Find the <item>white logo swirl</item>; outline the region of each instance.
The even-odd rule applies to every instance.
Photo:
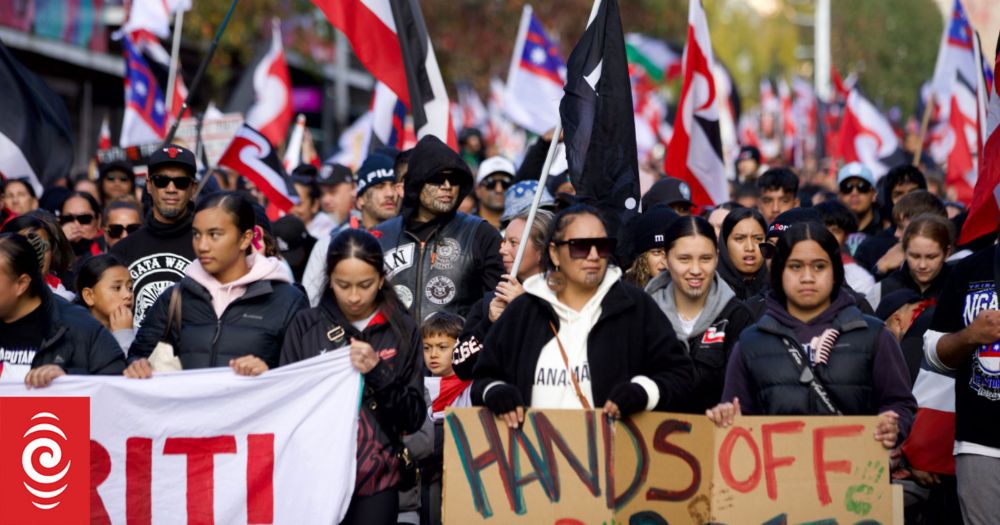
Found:
[[[50,502],[66,491],[68,484],[55,487],[64,479],[70,468],[72,462],[67,460],[64,467],[57,472],[63,460],[60,443],[52,438],[59,436],[64,443],[68,438],[57,424],[39,422],[27,430],[23,437],[35,434],[39,434],[26,445],[22,453],[22,465],[25,475],[34,483],[22,482],[29,493],[42,501],[36,501],[32,497],[32,504],[42,510],[52,509],[59,505],[59,501]],[[58,417],[48,412],[40,412],[32,416],[31,420],[48,419],[59,421]]]

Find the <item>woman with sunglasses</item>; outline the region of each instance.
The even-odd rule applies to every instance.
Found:
[[[109,249],[135,232],[142,227],[142,216],[141,209],[135,201],[130,199],[113,200],[105,206],[103,219],[105,240]]]
[[[601,409],[611,417],[622,417],[642,410],[679,409],[693,386],[692,368],[667,321],[652,298],[634,286],[621,281],[621,270],[609,262],[617,242],[608,236],[606,227],[596,208],[578,204],[559,213],[549,229],[546,257],[547,274],[533,276],[524,282],[525,293],[510,304],[488,334],[474,371],[473,402],[485,405],[514,429],[524,422],[524,408]]]
[[[126,266],[114,256],[108,253],[86,258],[79,267],[76,277],[77,303],[88,309],[93,317],[111,332],[121,347],[123,352],[127,352],[134,339],[135,333],[133,329],[133,295],[132,290],[133,282]]]
[[[844,274],[837,239],[820,223],[811,221],[791,225],[777,241],[771,268],[772,289],[767,299],[767,312],[759,321],[742,332],[729,360],[721,404],[706,411],[707,416],[719,426],[730,426],[738,414],[759,415],[878,415],[878,421],[873,438],[887,448],[894,448],[905,437],[913,420],[916,404],[912,394],[907,366],[896,339],[878,319],[862,314],[844,288]]]
[[[655,301],[670,322],[679,341],[692,361],[695,377],[695,387],[687,396],[685,409],[698,413],[716,405],[721,397],[726,364],[740,332],[753,321],[751,313],[737,297],[727,283],[715,274],[718,263],[717,244],[714,229],[708,221],[700,217],[680,217],[665,230],[665,263],[667,270],[651,280],[645,289]]]
[[[59,220],[63,231],[73,249],[74,254],[78,257],[86,255],[96,255],[104,252],[104,245],[101,227],[101,215],[100,206],[94,196],[88,193],[76,191],[70,194],[63,203],[60,209]]]
[[[193,223],[193,247],[198,259],[187,267],[186,274],[174,287],[165,290],[148,310],[129,352],[130,364],[124,375],[134,378],[151,378],[152,370],[147,359],[164,336],[172,343],[184,369],[230,366],[238,375],[258,375],[277,365],[286,330],[295,314],[308,305],[304,295],[291,282],[291,274],[278,259],[253,253],[251,248],[256,224],[254,209],[248,198],[238,193],[222,192],[203,197],[196,208]],[[175,289],[181,305],[180,327],[167,326],[168,308]]]
[[[765,242],[766,223],[762,214],[754,208],[735,208],[722,221],[720,232],[718,274],[734,292],[739,300],[744,301],[767,290],[769,286],[767,268],[759,245]]]

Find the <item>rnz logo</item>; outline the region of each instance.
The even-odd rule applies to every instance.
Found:
[[[38,412],[31,418],[32,426],[25,431],[23,438],[31,440],[26,443],[21,455],[21,464],[26,478],[23,485],[30,494],[30,501],[37,509],[50,510],[55,508],[61,503],[60,497],[68,487],[66,479],[73,462],[64,456],[63,449],[68,439],[60,426],[59,417],[49,412]]]

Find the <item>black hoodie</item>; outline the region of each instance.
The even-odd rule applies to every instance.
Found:
[[[187,267],[195,258],[192,240],[193,207],[189,206],[185,216],[176,222],[168,224],[158,221],[150,209],[146,214],[144,226],[118,243],[111,249],[111,253],[121,259],[128,267],[130,275],[134,282],[134,319],[136,331],[140,327],[147,308],[151,307],[162,292],[183,278]]]
[[[720,239],[718,247],[719,255],[718,274],[732,289],[740,301],[745,301],[759,294],[766,293],[770,287],[768,270],[766,264],[762,264],[760,269],[748,280],[745,275],[738,271],[732,261],[727,245],[727,239]]]

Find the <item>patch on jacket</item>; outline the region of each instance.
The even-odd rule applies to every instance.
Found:
[[[414,263],[415,243],[409,243],[391,249],[384,252],[384,264],[386,272],[386,278],[391,280],[395,275],[404,270],[411,267]]]
[[[397,355],[397,350],[394,348],[387,349],[383,349],[378,351],[378,355],[381,360],[387,360],[392,358]]]
[[[438,275],[429,280],[426,287],[425,294],[428,300],[437,305],[445,305],[451,302],[455,297],[457,293],[456,283],[446,276]]]
[[[704,333],[701,342],[703,344],[708,344],[723,343],[725,340],[725,325],[717,327],[715,326],[710,326]]]

